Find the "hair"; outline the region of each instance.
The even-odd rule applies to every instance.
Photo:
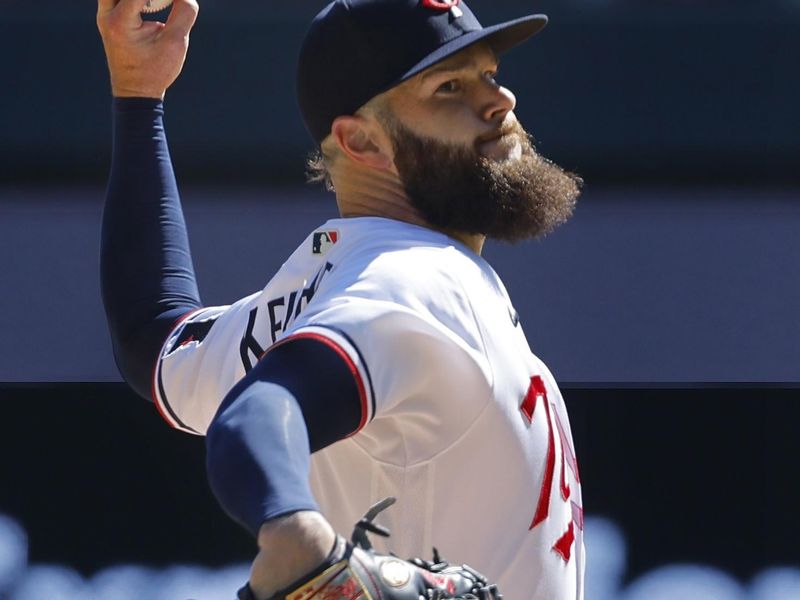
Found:
[[[306,160],[305,172],[307,183],[312,184],[322,184],[330,192],[333,185],[327,165],[326,160],[320,149],[316,149],[309,153]]]
[[[335,162],[339,155],[339,148],[333,141],[332,136],[328,136],[322,143],[320,147],[309,153],[306,162],[306,179],[309,184],[322,184],[326,190],[332,192],[336,192],[331,170]]]
[[[306,160],[306,167],[305,171],[307,183],[323,185],[326,190],[332,192],[336,191],[335,185],[332,173],[335,164],[341,155],[341,150],[331,134],[322,141],[320,147],[310,152]],[[382,94],[371,99],[356,112],[357,116],[370,113],[386,126],[391,121],[393,116],[388,107],[384,95]]]

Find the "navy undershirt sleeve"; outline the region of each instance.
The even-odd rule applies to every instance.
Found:
[[[117,363],[127,382],[142,396],[150,399],[150,380],[161,347],[179,317],[201,306],[177,185],[170,159],[163,122],[163,104],[157,100],[135,98],[113,100],[114,132],[112,165],[103,218],[101,242],[101,281],[102,293]],[[272,349],[225,398],[207,434],[207,462],[210,485],[225,510],[255,535],[263,521],[304,509],[317,509],[308,484],[309,454],[355,432],[362,418],[361,400],[354,375],[340,355],[322,342],[298,338]]]
[[[361,421],[362,407],[356,377],[339,354],[324,343],[313,339],[296,339],[275,347],[227,394],[206,435],[207,471],[212,491],[228,514],[255,535],[264,521],[302,510],[319,510],[309,488],[309,454],[348,436],[357,430]]]
[[[163,103],[157,99],[135,98],[114,98],[113,103],[113,146],[111,170],[107,190],[101,237],[101,289],[117,364],[124,378],[140,396],[150,399],[150,382],[159,351],[176,320],[188,312],[201,307],[178,190],[169,154],[163,120]]]

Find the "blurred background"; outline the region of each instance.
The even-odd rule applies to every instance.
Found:
[[[517,114],[545,155],[586,178],[586,190],[574,219],[544,241],[511,246],[490,244],[485,253],[507,284],[532,346],[563,383],[584,478],[590,577],[586,600],[639,599],[800,600],[800,525],[796,516],[800,362],[800,116],[800,1],[650,0],[471,0],[470,5],[486,25],[533,12],[547,12],[552,22],[540,36],[504,57],[499,80],[518,95]],[[107,337],[98,284],[99,231],[110,144],[110,102],[106,69],[91,2],[0,0],[0,333],[0,393],[6,424],[0,443],[0,530],[0,597],[30,600],[68,598],[231,598],[254,546],[217,508],[204,482],[202,441],[166,429],[152,408],[120,384]],[[184,73],[166,97],[166,124],[182,193],[202,296],[207,304],[225,304],[261,288],[303,236],[336,212],[332,197],[303,183],[303,161],[311,146],[294,101],[294,61],[305,28],[323,1],[203,0]]]

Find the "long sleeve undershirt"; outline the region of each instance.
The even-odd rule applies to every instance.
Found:
[[[179,194],[170,158],[163,122],[163,104],[160,100],[140,98],[118,98],[113,100],[113,145],[111,170],[108,184],[101,237],[101,288],[116,360],[122,374],[131,387],[145,398],[151,398],[150,385],[154,365],[160,349],[175,321],[188,312],[201,306]]]
[[[168,150],[163,120],[163,102],[154,99],[130,98],[113,101],[114,140],[111,172],[108,185],[101,240],[101,288],[116,360],[124,379],[142,396],[150,399],[150,381],[161,348],[178,318],[201,306],[178,190]],[[301,510],[317,509],[308,484],[309,454],[353,433],[361,420],[361,406],[356,382],[344,361],[329,346],[304,338],[284,344],[272,350],[226,395],[206,437],[208,478],[213,491],[227,513],[255,535],[263,521]]]

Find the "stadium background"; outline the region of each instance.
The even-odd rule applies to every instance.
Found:
[[[800,598],[800,526],[796,517],[800,358],[799,278],[800,94],[800,1],[760,2],[697,0],[471,1],[470,5],[486,23],[530,12],[548,12],[553,22],[538,39],[504,58],[501,78],[519,97],[518,113],[547,156],[585,176],[587,191],[574,220],[543,243],[488,247],[486,254],[509,286],[532,345],[563,383],[581,462],[589,524],[590,579],[587,600],[678,598],[784,600]],[[229,598],[252,551],[251,542],[217,509],[204,481],[202,441],[167,430],[150,405],[136,398],[118,381],[105,328],[97,281],[99,225],[109,154],[110,120],[107,78],[92,2],[4,0],[0,14],[0,291],[0,392],[5,424],[0,441],[0,568],[0,599],[135,598]],[[306,24],[323,1],[203,0],[185,72],[167,98],[167,127],[185,204],[201,290],[206,303],[225,303],[258,289],[307,231],[335,213],[331,198],[302,184],[302,162],[309,145],[293,100],[294,56]]]

